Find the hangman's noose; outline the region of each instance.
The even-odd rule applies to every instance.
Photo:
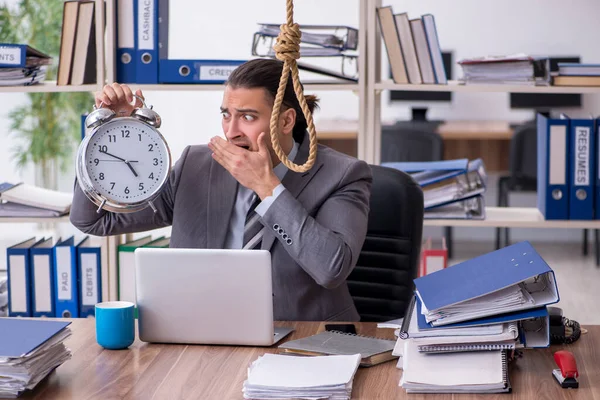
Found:
[[[317,141],[315,128],[313,123],[312,116],[305,99],[299,77],[296,59],[300,58],[300,48],[301,34],[299,26],[293,22],[293,0],[287,0],[286,6],[287,14],[287,24],[280,26],[280,33],[274,46],[276,54],[276,58],[284,62],[282,73],[270,121],[270,131],[273,150],[284,165],[295,172],[305,172],[311,169],[316,159],[317,147]],[[277,129],[281,106],[290,70],[292,71],[293,87],[300,104],[308,125],[310,145],[309,150],[309,156],[305,164],[301,165],[297,165],[289,160],[281,148]]]

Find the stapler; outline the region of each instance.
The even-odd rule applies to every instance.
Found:
[[[579,375],[577,369],[576,361],[572,353],[568,351],[561,350],[554,353],[554,359],[559,368],[553,370],[553,375],[557,381],[558,381],[562,388],[578,388],[579,383],[577,379]]]

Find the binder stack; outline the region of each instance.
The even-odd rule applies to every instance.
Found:
[[[0,86],[27,86],[37,84],[45,80],[47,68],[53,61],[51,57],[32,47],[24,44],[0,43]]]
[[[424,219],[469,219],[482,220],[486,218],[484,196],[487,186],[487,174],[485,166],[481,159],[470,160],[464,159],[428,162],[392,162],[382,163],[383,166],[400,170],[409,174],[423,188],[424,200]]]
[[[297,64],[299,69],[347,81],[358,82],[358,60],[355,51],[358,47],[358,30],[349,26],[335,25],[300,25],[301,36],[300,51],[301,60]],[[260,23],[259,28],[253,35],[252,46],[252,55],[255,56],[275,58],[276,54],[273,48],[280,31],[280,24]],[[322,66],[329,65],[332,56],[340,62],[340,68],[338,71]],[[312,59],[310,63],[301,61],[307,57]]]
[[[17,398],[25,392],[33,389],[56,368],[71,358],[71,351],[65,347],[64,341],[72,334],[68,326],[70,322],[5,318],[0,318],[0,398]]]
[[[598,145],[598,137],[600,126],[599,120],[591,118],[571,119],[564,114],[557,118],[537,114],[537,175],[537,207],[546,220],[587,220],[600,219],[600,172],[597,167],[599,150]]]
[[[495,393],[511,391],[507,370],[509,354],[516,349],[548,347],[550,343],[549,313],[546,306],[560,301],[554,272],[536,251],[529,242],[521,242],[415,279],[415,294],[408,308],[401,327],[397,332],[398,339],[393,354],[403,357],[397,366],[405,371],[399,384],[410,393],[428,393],[432,392],[455,393],[469,392],[480,393]],[[475,371],[472,375],[461,373],[456,375],[442,366],[467,365]]]

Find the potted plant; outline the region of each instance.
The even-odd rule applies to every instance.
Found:
[[[93,105],[93,94],[86,92],[71,92],[69,93],[27,93],[27,102],[9,111],[8,116],[11,121],[10,135],[17,138],[18,143],[12,150],[12,154],[18,168],[22,169],[32,162],[36,168],[36,185],[52,189],[57,189],[58,172],[63,172],[74,163],[72,155],[81,138],[81,115]],[[46,80],[56,80],[61,38],[63,6],[63,1],[31,0],[20,0],[12,6],[4,5],[0,6],[0,37],[3,43],[27,44],[53,57],[54,63],[47,69]]]

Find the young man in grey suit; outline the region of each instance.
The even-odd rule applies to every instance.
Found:
[[[274,319],[279,320],[323,320],[358,321],[359,317],[348,289],[346,279],[355,266],[366,235],[371,181],[371,171],[366,163],[319,145],[315,165],[306,173],[297,173],[286,168],[272,149],[269,135],[271,114],[282,70],[282,62],[270,59],[256,59],[239,66],[228,78],[221,108],[223,132],[227,138],[213,137],[208,145],[188,146],[174,166],[167,185],[154,202],[157,212],[149,208],[130,214],[96,212],[97,208],[76,185],[70,217],[72,223],[83,232],[99,236],[138,232],[172,226],[170,246],[182,248],[257,248],[269,250],[272,256],[274,305]],[[282,149],[295,164],[302,164],[308,159],[309,145],[307,123],[293,89],[291,74],[285,92],[279,120],[279,139]],[[133,94],[128,86],[114,83],[96,94],[97,107],[101,102],[117,112],[132,113]],[[312,113],[318,101],[314,96],[305,96]]]

